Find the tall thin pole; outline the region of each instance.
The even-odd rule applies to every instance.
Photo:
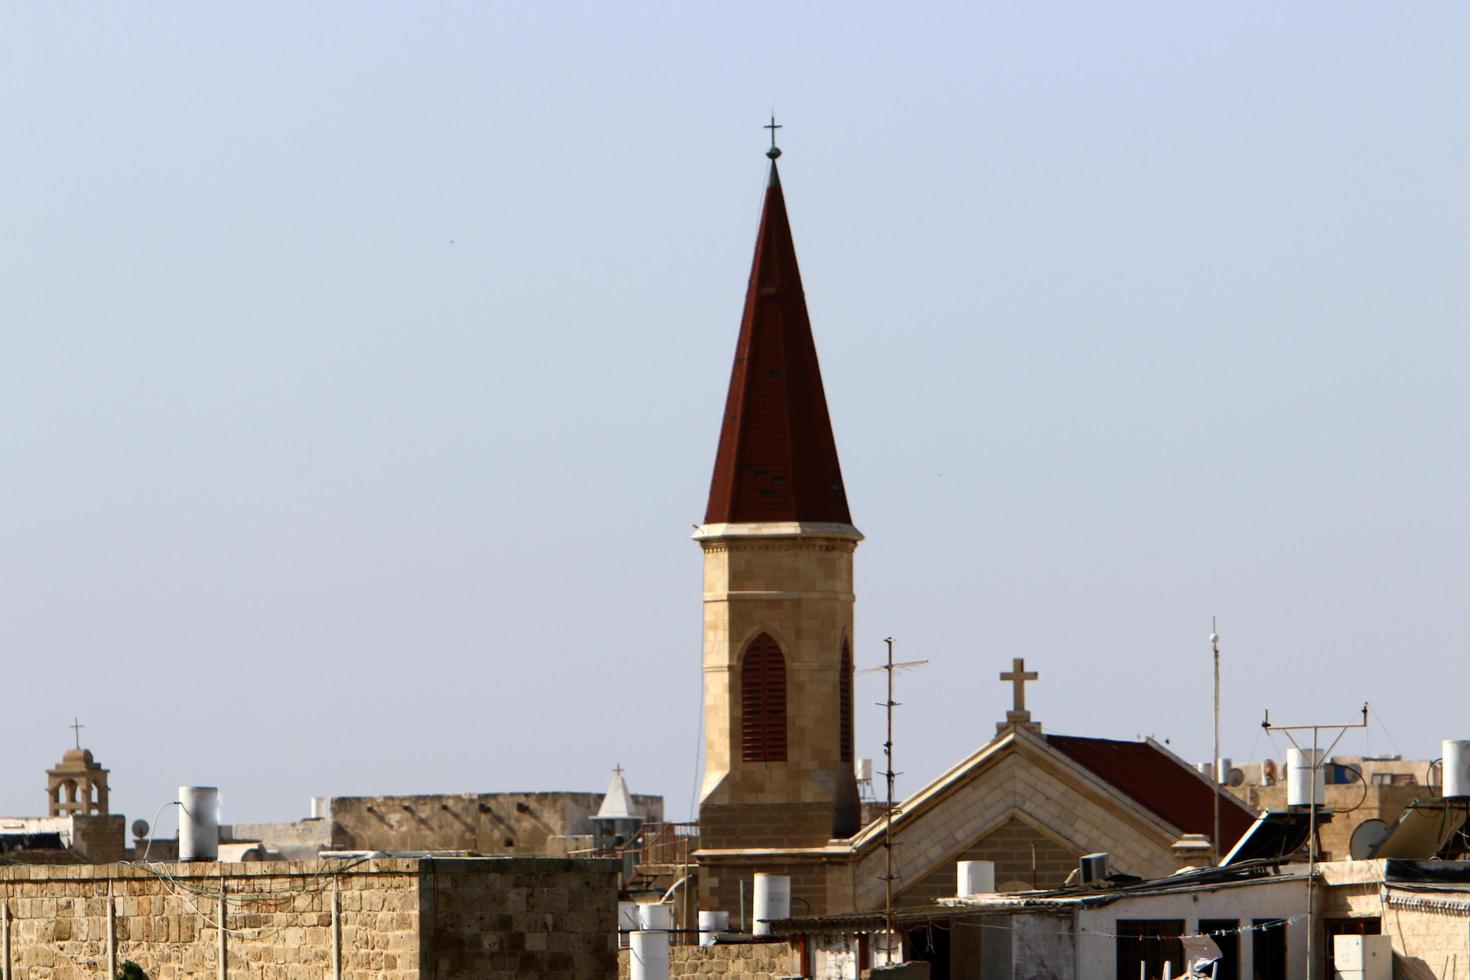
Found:
[[[882,878],[885,884],[885,926],[887,933],[886,951],[888,964],[893,964],[896,942],[896,921],[893,910],[893,881],[897,879],[893,864],[893,820],[898,809],[895,799],[895,778],[898,774],[893,765],[894,725],[894,710],[899,704],[895,699],[895,672],[925,665],[928,660],[921,660],[898,663],[894,661],[894,638],[888,637],[884,640],[887,650],[886,663],[863,672],[883,670],[887,673],[885,701],[880,703],[886,710],[886,736],[884,744],[886,790],[885,823],[882,845],[885,852],[885,872]]]
[[[893,762],[894,684],[894,638],[888,637],[884,640],[887,650],[886,673],[887,694],[885,702],[886,712],[886,735],[884,744],[886,789],[885,824],[884,846],[885,852],[885,920],[887,964],[892,965],[896,940],[896,925],[892,900],[893,866],[892,843],[892,826],[895,804],[895,774]]]
[[[1228,773],[1222,773],[1220,734],[1221,685],[1219,639],[1216,621],[1212,616],[1212,632],[1210,638],[1213,651],[1214,691],[1214,761],[1212,769],[1215,775],[1215,782],[1213,802],[1213,836],[1212,841],[1216,865],[1220,864],[1223,857],[1221,841],[1221,804],[1220,797],[1221,787],[1228,781]]]

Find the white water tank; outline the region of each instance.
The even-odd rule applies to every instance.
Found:
[[[1325,770],[1320,764],[1325,753],[1320,749],[1304,749],[1290,748],[1287,753],[1287,805],[1294,807],[1321,805],[1325,802]]]
[[[752,935],[771,935],[769,921],[790,918],[790,876],[757,873],[754,875],[753,922]]]
[[[217,860],[219,843],[219,814],[218,791],[216,787],[194,786],[180,786],[178,801],[180,805],[178,859],[183,862]]]
[[[639,928],[644,931],[657,931],[666,933],[673,928],[673,911],[671,906],[655,903],[638,905],[638,920]]]
[[[966,860],[957,862],[957,886],[956,893],[958,897],[979,894],[995,893],[995,862],[983,860]]]
[[[617,925],[619,948],[627,948],[630,943],[629,937],[631,933],[639,929],[639,922],[638,903],[629,901],[619,901]]]
[[[630,980],[669,980],[669,933],[660,931],[638,931],[631,934],[629,963],[630,967]]]
[[[729,931],[729,913],[725,911],[700,911],[698,914],[699,946],[704,947],[712,946],[715,942],[717,934]]]
[[[1470,740],[1443,740],[1442,745],[1442,796],[1449,799],[1461,799],[1470,798]]]
[[[1215,771],[1215,780],[1220,786],[1229,785],[1230,774],[1232,769],[1232,760],[1228,757],[1222,757],[1216,760]]]

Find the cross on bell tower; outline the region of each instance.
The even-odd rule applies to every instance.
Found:
[[[1013,658],[1013,666],[1010,671],[1000,673],[999,678],[1003,681],[1009,681],[1013,686],[1013,708],[1007,711],[1005,721],[997,724],[997,733],[1002,733],[1009,728],[1022,728],[1038,734],[1042,731],[1040,724],[1032,720],[1029,710],[1025,707],[1025,685],[1027,681],[1033,681],[1039,678],[1038,672],[1025,670],[1024,658]]]

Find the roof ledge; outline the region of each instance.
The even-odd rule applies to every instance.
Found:
[[[864,536],[853,525],[842,523],[785,521],[779,522],[731,523],[714,523],[699,525],[691,537],[697,541],[743,538],[792,538],[797,537],[832,538],[856,541],[862,541]]]

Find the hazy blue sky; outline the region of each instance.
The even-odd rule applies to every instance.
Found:
[[[995,675],[1019,655],[1042,672],[1031,701],[1043,725],[1070,734],[1167,737],[1190,759],[1209,756],[1209,616],[1222,617],[1227,755],[1269,755],[1258,720],[1348,720],[1366,697],[1378,713],[1371,748],[1433,756],[1442,737],[1470,737],[1465,707],[1470,309],[1470,9],[1461,3],[1125,4],[10,3],[0,10],[0,671],[0,813],[36,813],[73,713],[115,782],[117,807],[148,819],[183,781],[220,784],[226,820],[299,817],[310,794],[602,787],[621,762],[635,791],[667,793],[670,815],[687,815],[699,747],[700,553],[688,537],[703,508],[761,196],[768,111],[782,120],[783,175],[855,521],[869,538],[858,552],[858,662],[878,663],[886,634],[931,665],[902,679],[898,764],[910,789],[991,736],[1010,696]],[[859,754],[879,753],[881,714],[860,713]],[[878,679],[863,679],[859,702],[879,700]]]

